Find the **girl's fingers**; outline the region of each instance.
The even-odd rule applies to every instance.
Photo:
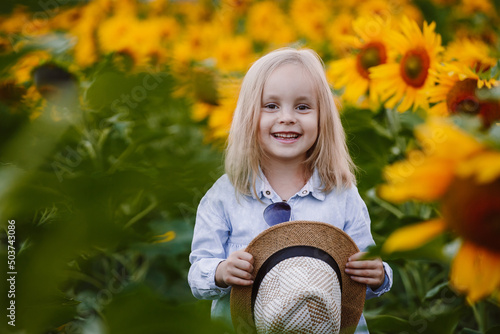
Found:
[[[354,276],[350,276],[351,279],[355,281],[363,284],[372,285],[379,285],[379,281],[373,278],[364,277]]]
[[[253,278],[250,272],[245,271],[237,268],[232,268],[229,272],[230,276],[231,276],[247,280],[252,280]]]
[[[346,267],[349,268],[361,268],[374,269],[379,267],[382,265],[376,260],[366,260],[364,261],[351,261],[347,263],[346,262]]]
[[[251,254],[247,252],[242,251],[237,254],[238,258],[245,261],[251,263],[249,264],[253,264],[254,260],[252,255]]]
[[[345,270],[347,274],[356,276],[363,277],[372,278],[370,277],[376,278],[380,276],[380,271],[376,270],[362,269],[352,269],[348,268]]]
[[[253,269],[253,265],[250,262],[242,260],[241,260],[234,262],[234,267],[241,270],[245,271],[249,273],[252,273],[254,268]]]
[[[253,284],[253,280],[247,280],[236,277],[229,277],[227,280],[228,285],[234,286],[232,285],[247,286],[248,286]]]
[[[359,252],[357,253],[356,253],[349,257],[348,262],[355,261],[356,261],[364,257],[367,253],[368,252]]]

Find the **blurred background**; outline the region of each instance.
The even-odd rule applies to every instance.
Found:
[[[394,286],[389,294],[366,302],[365,313],[371,333],[500,333],[500,77],[499,0],[288,0],[272,1],[226,0],[214,1],[56,0],[6,1],[0,3],[0,253],[2,258],[0,287],[1,333],[83,333],[87,334],[166,333],[230,333],[223,325],[209,322],[210,301],[195,301],[187,284],[188,258],[197,205],[204,194],[222,173],[223,150],[242,78],[252,62],[271,50],[286,46],[312,48],[321,55],[346,130],[350,152],[358,167],[358,188],[369,209],[376,246],[370,252],[383,257],[394,270]],[[10,295],[13,289],[7,273],[15,271],[15,296]],[[7,309],[15,300],[15,327]]]

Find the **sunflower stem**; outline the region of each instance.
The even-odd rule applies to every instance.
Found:
[[[479,332],[484,333],[486,332],[485,324],[486,320],[484,303],[483,302],[479,302],[471,305],[475,319],[478,325]]]
[[[400,129],[401,131],[401,126],[399,118],[399,112],[394,108],[392,109],[386,108],[386,115],[388,123],[388,127],[395,141],[395,142],[400,154],[404,154],[406,150],[406,146],[405,141],[403,137],[399,135]]]

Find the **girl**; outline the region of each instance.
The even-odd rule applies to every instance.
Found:
[[[284,200],[292,207],[291,220],[309,220],[329,223],[345,231],[362,251],[374,243],[371,233],[369,216],[366,207],[355,186],[354,167],[346,146],[344,133],[331,91],[326,79],[322,61],[314,51],[285,48],[270,53],[256,61],[249,70],[243,81],[229,136],[225,164],[225,173],[202,198],[198,209],[190,258],[191,266],[188,278],[194,297],[202,299],[212,299],[212,318],[222,319],[231,324],[229,294],[232,285],[252,285],[253,256],[243,250],[253,238],[268,227],[263,217],[263,211],[269,204]],[[347,264],[346,272],[353,280],[367,284],[367,299],[388,292],[392,284],[392,269],[379,259],[363,260],[364,252],[352,255]],[[356,333],[368,333],[365,320],[362,315]]]

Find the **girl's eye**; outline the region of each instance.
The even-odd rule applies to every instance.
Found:
[[[311,108],[307,105],[299,105],[297,108],[298,110],[303,111],[309,110]]]
[[[268,103],[270,104],[267,104],[266,103],[265,108],[273,110],[277,109],[278,107],[277,105],[273,103]]]

